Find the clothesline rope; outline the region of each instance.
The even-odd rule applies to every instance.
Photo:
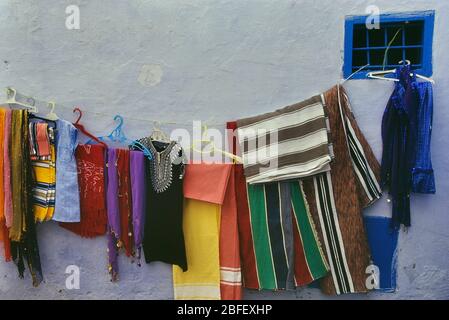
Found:
[[[183,126],[187,126],[191,125],[191,122],[163,121],[157,120],[139,117],[125,116],[121,115],[123,119],[127,120],[151,123],[154,125],[164,125]],[[49,102],[44,101],[22,94],[17,91],[17,97],[21,97],[21,99],[17,99],[17,101],[21,101],[23,99],[28,102],[30,99],[34,102],[34,106],[38,107],[38,108],[41,113],[42,107],[49,110]],[[92,114],[97,116],[108,117],[112,117],[111,113],[100,112],[92,111],[88,109],[83,109],[79,105],[78,107],[82,109],[83,114]],[[225,120],[221,123],[212,123],[210,118],[209,120],[201,120],[201,122],[206,124],[209,126],[221,127],[225,126]],[[61,104],[56,104],[55,113],[58,109],[61,110],[73,111],[73,107],[68,107]]]

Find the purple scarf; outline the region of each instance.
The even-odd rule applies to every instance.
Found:
[[[111,280],[116,281],[118,277],[118,248],[121,230],[120,223],[119,205],[118,196],[118,178],[116,162],[117,164],[117,149],[108,149],[107,174],[107,204],[108,226],[108,245],[109,267],[109,271],[111,275]]]
[[[130,172],[131,180],[132,202],[132,213],[135,248],[137,253],[137,262],[140,267],[141,249],[143,238],[143,232],[144,228],[146,199],[145,196],[145,157],[143,153],[139,151],[131,151],[130,156]]]

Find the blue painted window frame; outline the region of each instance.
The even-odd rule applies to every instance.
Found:
[[[435,10],[429,10],[427,11],[411,12],[403,13],[381,14],[379,20],[380,24],[385,23],[399,23],[407,21],[423,21],[422,53],[421,54],[421,67],[415,70],[416,73],[429,77],[432,76],[432,50]],[[362,24],[365,25],[366,20],[369,16],[366,15],[362,16],[347,16],[345,20],[344,60],[343,69],[344,79],[353,73],[352,57],[353,51],[353,36],[354,26]],[[364,69],[354,75],[351,79],[367,79],[367,73],[371,71]]]

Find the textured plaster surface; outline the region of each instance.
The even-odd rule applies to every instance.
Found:
[[[130,137],[149,135],[153,126],[144,119],[186,123],[184,127],[191,128],[191,120],[205,120],[222,130],[225,121],[269,111],[282,106],[302,100],[327,89],[341,79],[345,15],[364,14],[367,6],[374,3],[385,13],[435,9],[436,15],[433,48],[433,77],[436,81],[433,147],[433,161],[436,174],[437,194],[412,197],[412,226],[407,233],[400,233],[398,259],[398,290],[392,294],[373,293],[339,298],[372,299],[449,299],[449,230],[448,195],[449,185],[448,128],[449,110],[446,102],[449,95],[448,61],[449,41],[449,2],[441,0],[420,1],[416,0],[378,1],[330,0],[321,1],[263,0],[166,1],[162,0],[98,1],[77,0],[65,1],[5,1],[0,1],[0,87],[13,86],[22,92],[44,100],[54,100],[68,107],[75,105],[97,113],[86,113],[83,122],[96,135],[111,131],[113,116],[118,113],[128,117],[124,129]],[[139,267],[120,257],[120,282],[111,283],[107,274],[106,239],[83,240],[51,222],[37,226],[45,280],[39,288],[32,288],[29,276],[19,281],[14,265],[0,262],[0,299],[83,299],[94,298],[117,299],[169,299],[173,298],[171,267],[160,263]],[[346,83],[356,117],[378,157],[381,153],[380,123],[383,110],[392,88],[392,83],[372,80],[354,80]],[[289,292],[245,292],[246,299],[327,299],[318,289],[304,288]],[[80,30],[68,30],[65,26],[65,7],[74,3],[80,7]],[[79,265],[81,272],[80,290],[67,290],[65,269],[68,265]],[[389,205],[384,198],[364,213],[371,215],[389,215]],[[69,120],[73,119],[71,111],[59,109],[57,113]],[[180,126],[169,124],[161,127],[167,131]]]

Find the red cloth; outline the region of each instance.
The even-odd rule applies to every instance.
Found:
[[[131,197],[130,172],[130,151],[125,149],[117,149],[117,166],[118,180],[119,184],[118,189],[119,208],[121,225],[121,241],[125,249],[127,257],[134,256],[133,247],[134,240],[132,232],[133,232],[132,218]]]
[[[244,287],[254,289],[260,289],[256,265],[255,251],[254,250],[251,226],[250,221],[250,213],[248,205],[246,179],[244,175],[243,165],[237,164],[234,169],[235,179],[235,189],[237,208],[238,229],[240,244],[240,256],[242,260],[241,263]],[[238,144],[236,144],[235,138],[231,135],[229,135],[230,141],[229,145],[233,147],[233,152],[236,153]],[[227,122],[227,129],[236,130],[236,122]]]
[[[107,216],[105,196],[105,148],[101,145],[79,145],[76,150],[75,154],[78,168],[78,177],[80,196],[81,221],[78,223],[60,223],[61,226],[83,237],[91,238],[105,234],[107,225]]]

